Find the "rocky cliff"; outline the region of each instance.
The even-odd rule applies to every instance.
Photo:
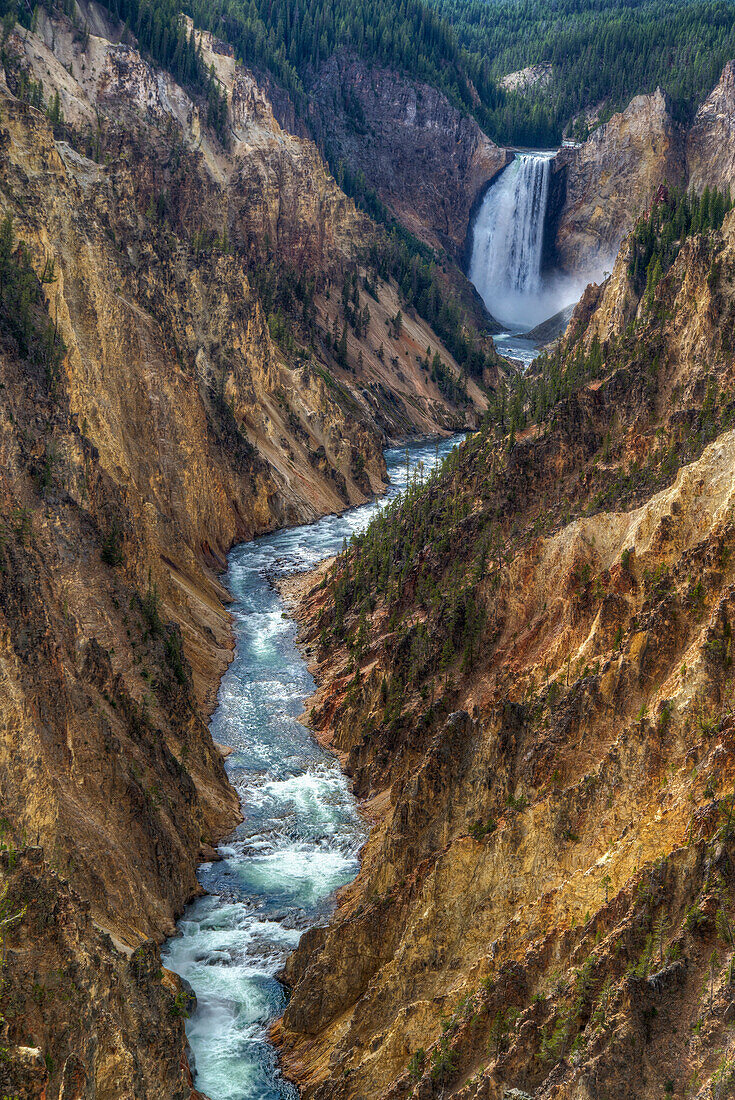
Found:
[[[412,82],[393,71],[368,67],[360,58],[340,51],[332,56],[310,79],[309,88],[314,104],[311,127],[319,141],[330,148],[332,160],[342,160],[353,173],[362,172],[383,201],[416,236],[434,246],[448,249],[456,258],[461,258],[472,209],[488,182],[506,165],[513,155],[490,140],[473,119],[453,108],[443,94],[428,85]]]
[[[12,859],[2,887],[3,925],[3,1088],[10,1096],[188,1097],[181,991],[163,988],[156,947],[197,888],[195,866],[238,818],[237,802],[205,723],[232,649],[225,594],[217,575],[233,542],[360,501],[383,486],[385,440],[471,423],[487,400],[421,319],[406,310],[398,287],[362,264],[378,233],[335,184],[313,144],[282,132],[264,93],[221,43],[200,35],[201,54],[228,94],[228,135],[225,145],[206,124],[207,106],[148,64],[102,10],[89,5],[82,20],[39,10],[36,34],[17,28],[5,38],[0,96],[0,515],[0,683],[2,687],[0,790],[3,842]],[[441,360],[441,374],[428,370],[427,347]]]
[[[545,262],[548,267],[560,266],[567,273],[581,273],[599,279],[604,269],[610,270],[620,244],[641,212],[648,207],[661,186],[684,186],[700,193],[707,187],[724,189],[735,185],[735,62],[728,62],[715,88],[699,109],[688,128],[675,123],[663,93],[635,97],[627,108],[597,129],[583,145],[564,146],[554,159],[545,242]]]
[[[735,62],[731,61],[725,67],[719,82],[699,109],[687,135],[686,144],[687,167],[690,186],[701,192],[706,185],[722,187],[735,185]]]
[[[673,121],[664,94],[659,89],[653,94],[634,98],[626,109],[595,130],[588,140],[580,146],[564,146],[554,160],[547,237],[554,242],[553,260],[569,273],[599,276],[604,269],[610,269],[621,242],[642,210],[646,208],[662,183],[681,184],[686,178],[683,135]]]
[[[182,1022],[192,1006],[191,996],[171,973],[162,971],[157,947],[151,940],[133,949],[115,942],[92,921],[87,904],[45,863],[42,849],[33,846],[11,851],[6,847],[0,860],[3,877],[2,908],[4,939],[1,1039],[4,1056],[0,1065],[0,1084],[4,1094],[22,1100],[59,1095],[66,1097],[125,1097],[134,1100],[188,1100],[199,1095],[192,1091],[192,1077],[184,1050]],[[21,1033],[22,1043],[13,1041]]]
[[[342,753],[372,826],[359,877],[342,895],[332,923],[307,935],[285,970],[293,995],[275,1034],[288,1070],[310,1097],[624,1098],[727,1095],[735,1076],[731,1036],[735,904],[731,684],[734,416],[732,362],[735,310],[735,218],[731,214],[720,232],[688,236],[655,288],[642,294],[630,279],[630,255],[621,255],[609,284],[580,306],[565,344],[493,406],[490,421],[427,487],[416,485],[403,507],[375,524],[349,554],[291,590],[319,687],[310,716],[318,734]],[[631,300],[614,309],[623,288]]]

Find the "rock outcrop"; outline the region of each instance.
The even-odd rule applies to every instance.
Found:
[[[563,271],[598,278],[604,269],[610,270],[622,240],[663,183],[682,184],[686,178],[683,135],[673,120],[664,94],[658,89],[654,94],[635,97],[627,108],[600,127],[580,146],[564,146],[554,160],[547,236],[554,242],[553,260]]]
[[[40,1097],[124,1097],[128,1100],[188,1100],[196,1097],[185,1049],[182,1022],[192,1008],[192,997],[172,973],[162,970],[159,950],[152,940],[125,950],[92,922],[88,905],[45,863],[41,848],[6,849],[0,858],[4,931],[2,1048],[4,1057],[0,1063],[0,1089],[19,1100],[36,1100]]]
[[[735,61],[730,61],[725,67],[717,85],[699,109],[687,134],[686,145],[686,159],[689,185],[700,193],[706,185],[724,190],[725,186],[735,187]]]
[[[510,91],[524,92],[531,88],[540,88],[548,86],[553,79],[552,66],[550,62],[543,62],[538,64],[528,66],[522,69],[511,72],[503,76],[499,82],[501,87]]]
[[[718,83],[697,112],[690,128],[675,124],[662,91],[634,98],[628,108],[597,129],[583,145],[565,145],[554,158],[545,241],[545,265],[572,273],[580,273],[599,280],[604,269],[611,270],[618,248],[638,216],[648,207],[661,186],[685,186],[700,194],[707,186],[724,190],[735,186],[735,61],[727,63]]]

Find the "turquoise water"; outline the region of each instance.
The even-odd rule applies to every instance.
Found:
[[[344,539],[363,529],[378,509],[406,485],[406,452],[404,448],[385,452],[391,483],[387,496],[338,516],[329,516],[312,525],[287,529],[236,547],[230,554],[226,583],[232,596],[236,648],[233,662],[223,678],[210,729],[215,740],[234,749],[225,766],[241,800],[244,821],[219,848],[223,861],[201,865],[198,878],[209,894],[190,905],[178,925],[179,935],[169,940],[162,951],[164,964],[185,978],[196,991],[198,1007],[186,1026],[195,1061],[196,1087],[214,1100],[294,1100],[297,1091],[279,1074],[275,1053],[267,1039],[267,1027],[285,1008],[285,991],[274,977],[307,928],[329,917],[335,891],[355,877],[366,834],[351,791],[334,758],[320,746],[297,718],[315,685],[295,644],[296,628],[268,579],[276,573],[302,571],[340,550]],[[411,470],[421,461],[428,471],[458,442],[456,438],[409,447]]]
[[[539,356],[539,349],[533,341],[527,340],[523,334],[517,334],[510,332],[505,332],[492,337],[498,354],[520,361],[525,369]]]

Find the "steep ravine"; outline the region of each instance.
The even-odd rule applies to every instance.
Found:
[[[339,51],[308,76],[308,85],[313,104],[308,125],[318,143],[329,150],[334,165],[367,183],[397,219],[419,238],[446,251],[446,264],[455,286],[462,282],[451,261],[467,267],[473,219],[486,187],[510,161],[514,152],[494,144],[475,123],[452,107],[441,93],[391,70],[368,64],[349,52]],[[688,127],[677,121],[662,90],[638,96],[581,144],[562,147],[554,161],[545,238],[545,268],[582,281],[611,270],[620,243],[662,184],[690,186],[701,193],[705,185],[725,187],[735,180],[735,99],[732,61]]]
[[[303,932],[330,914],[334,891],[354,878],[366,830],[336,758],[321,748],[297,718],[315,685],[294,643],[295,628],[273,583],[335,553],[406,485],[407,462],[414,474],[419,466],[427,473],[455,444],[453,439],[386,452],[391,484],[386,496],[337,516],[328,516],[312,525],[286,529],[235,548],[230,555],[226,581],[233,598],[236,644],[234,659],[223,680],[211,728],[216,741],[232,749],[225,766],[240,799],[244,821],[220,848],[223,861],[203,865],[199,877],[209,896],[192,903],[179,923],[179,935],[166,944],[164,963],[192,984],[197,996],[197,1007],[186,1027],[197,1067],[196,1085],[213,1100],[241,1100],[245,1097],[292,1097],[293,1089],[277,1072],[275,1052],[267,1040],[267,1027],[284,1010],[284,991],[274,977]]]

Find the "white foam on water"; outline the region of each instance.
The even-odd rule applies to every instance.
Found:
[[[282,897],[304,909],[327,896],[356,872],[358,865],[356,857],[351,858],[338,851],[304,846],[286,848],[250,858],[238,866],[238,878],[252,892],[262,892],[275,899]]]
[[[518,153],[487,190],[473,227],[471,256],[468,274],[492,316],[519,334],[526,332],[564,308],[578,301],[593,272],[577,277],[560,273],[542,273],[544,234],[553,151]]]
[[[337,765],[333,763],[316,769],[277,779],[269,779],[254,786],[250,792],[250,799],[253,805],[266,805],[294,809],[321,823],[334,820],[335,812],[348,813],[356,825],[357,823],[353,800],[346,789],[344,778]]]

